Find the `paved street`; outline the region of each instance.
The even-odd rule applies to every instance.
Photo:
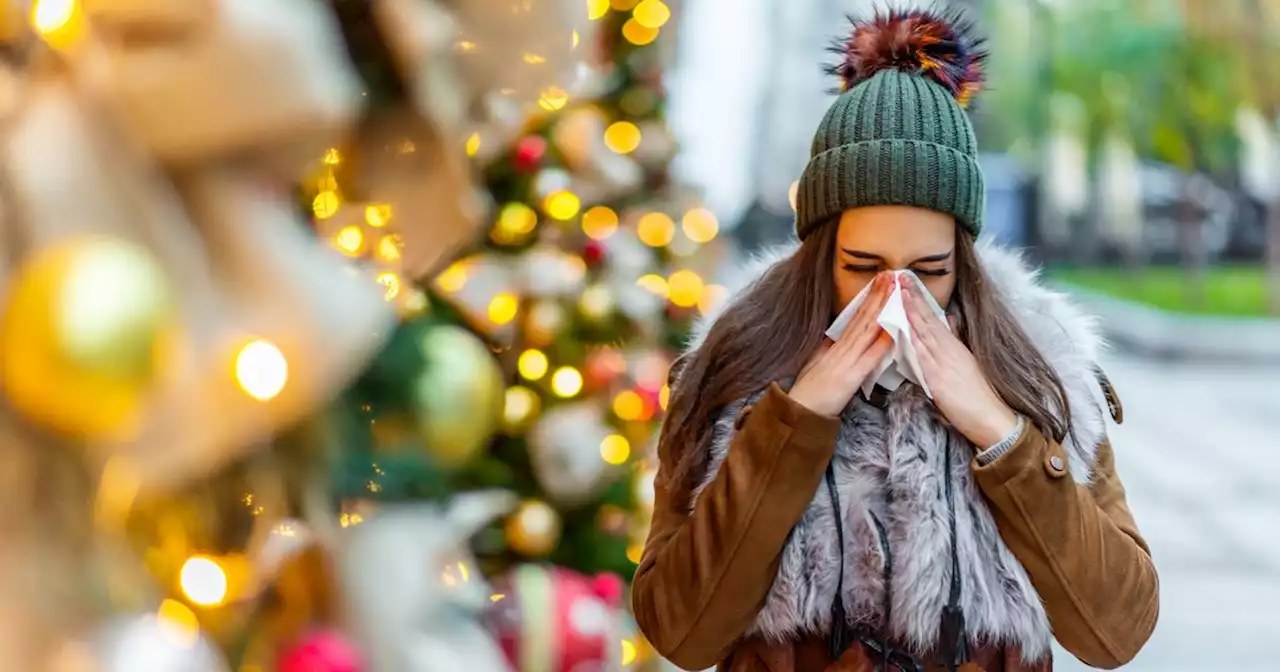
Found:
[[[1127,669],[1137,672],[1204,672],[1238,670],[1280,670],[1280,370],[1137,360],[1116,356],[1105,364],[1126,409],[1125,424],[1111,429],[1119,469],[1140,527],[1151,545],[1161,578],[1162,607],[1159,625],[1149,645]],[[1056,669],[1074,671],[1088,669],[1060,650]]]

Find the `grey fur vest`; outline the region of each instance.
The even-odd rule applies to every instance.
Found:
[[[948,428],[921,389],[906,383],[891,395],[884,411],[866,402],[859,394],[843,413],[833,466],[844,525],[844,602],[851,625],[878,626],[884,592],[884,559],[872,514],[884,524],[892,556],[891,619],[887,634],[922,653],[937,643],[941,613],[948,600],[951,574],[951,535],[943,469],[952,471],[956,537],[962,583],[960,604],[971,643],[1018,647],[1026,661],[1040,660],[1050,652],[1052,635],[1046,612],[1025,571],[1002,540],[986,503],[969,471],[974,449],[966,439]],[[1046,288],[1015,252],[981,243],[978,256],[994,285],[1041,353],[1062,379],[1071,409],[1073,432],[1066,445],[1072,477],[1087,484],[1098,446],[1105,436],[1104,405],[1094,363],[1101,345],[1093,320],[1074,309],[1063,296]],[[831,499],[824,483],[790,534],[766,603],[748,633],[783,642],[828,632],[840,563]],[[694,497],[714,478],[729,449],[735,417],[751,399],[744,399],[726,409],[717,422],[710,468]],[[795,249],[793,243],[756,259],[729,286],[734,294]],[[717,316],[712,314],[696,327],[689,351],[697,348]],[[943,464],[950,443],[951,464]]]

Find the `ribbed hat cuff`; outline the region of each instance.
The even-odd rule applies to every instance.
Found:
[[[879,139],[837,146],[813,156],[802,173],[797,192],[797,233],[802,240],[818,225],[850,208],[878,205],[900,205],[926,208],[953,215],[960,224],[976,236],[981,229],[985,198],[982,171],[974,158],[952,147],[926,141],[905,139]]]

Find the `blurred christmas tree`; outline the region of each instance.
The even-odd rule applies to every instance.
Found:
[[[667,182],[674,144],[662,118],[661,52],[655,46],[671,15],[661,0],[354,0],[198,3],[46,0],[0,4],[0,74],[11,88],[3,154],[7,259],[0,275],[0,418],[10,470],[0,496],[7,531],[0,564],[0,656],[20,670],[366,670],[380,672],[529,669],[610,669],[645,661],[618,615],[622,584],[604,571],[629,577],[646,527],[653,464],[647,457],[663,402],[671,352],[689,318],[718,297],[702,280],[715,219]],[[561,76],[595,50],[585,94]],[[522,652],[523,624],[561,622]],[[485,574],[500,576],[491,591],[466,545],[472,538]],[[387,502],[442,500],[448,505],[388,506]],[[288,190],[301,182],[301,213]]]
[[[473,545],[486,573],[494,575],[525,561],[545,561],[586,573],[611,572],[630,579],[647,530],[654,469],[651,447],[666,399],[667,369],[694,316],[721,298],[720,289],[702,280],[713,269],[718,225],[713,215],[671,183],[667,170],[676,145],[664,118],[663,30],[670,31],[671,10],[660,0],[588,2],[594,32],[590,43],[575,30],[570,38],[575,49],[595,48],[594,66],[572,96],[554,85],[540,91],[539,112],[526,119],[515,138],[478,128],[464,146],[481,178],[488,233],[443,270],[411,283],[395,230],[396,213],[375,202],[340,203],[329,187],[342,184],[347,152],[333,151],[306,196],[320,231],[349,256],[372,260],[382,268],[380,279],[404,319],[392,340],[361,380],[344,394],[337,414],[342,452],[336,483],[349,515],[359,516],[362,503],[440,497],[463,490],[498,488],[516,493],[523,503],[509,518],[476,536]],[[366,81],[380,81],[374,65]]]

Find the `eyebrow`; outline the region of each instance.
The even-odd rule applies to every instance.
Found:
[[[941,262],[950,258],[954,252],[954,248],[945,252],[926,256],[915,259],[912,264],[922,263]],[[886,260],[880,255],[864,251],[840,248],[847,255],[856,258],[879,261]]]

